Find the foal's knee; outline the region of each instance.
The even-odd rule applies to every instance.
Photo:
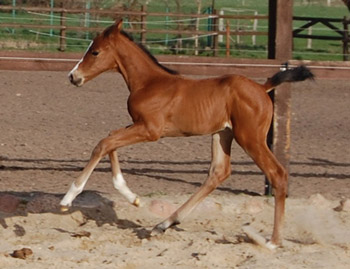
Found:
[[[213,165],[215,166],[211,167],[209,174],[210,182],[213,188],[215,188],[222,182],[229,177],[231,173],[231,169],[230,165]]]
[[[230,164],[226,165],[223,167],[220,176],[221,174],[221,181],[223,181],[228,178],[231,174],[231,172],[232,170],[230,165],[228,165]]]

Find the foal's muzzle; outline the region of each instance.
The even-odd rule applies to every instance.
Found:
[[[81,86],[83,83],[83,79],[78,77],[74,76],[74,73],[70,73],[69,76],[68,76],[71,83],[76,86]]]

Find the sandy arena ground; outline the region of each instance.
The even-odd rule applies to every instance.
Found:
[[[86,163],[94,146],[111,130],[130,124],[130,119],[126,111],[127,88],[119,75],[112,73],[104,74],[79,89],[70,85],[65,72],[12,72],[0,71],[0,197],[17,197],[20,203],[16,211],[11,213],[0,213],[0,268],[223,268],[350,268],[350,201],[350,119],[349,81],[319,81],[294,84],[292,96],[292,126],[291,171],[283,247],[271,252],[251,242],[242,231],[243,225],[249,225],[266,238],[271,236],[273,219],[273,199],[262,196],[264,185],[264,177],[253,163],[235,143],[232,152],[233,175],[212,194],[181,224],[158,237],[148,237],[151,228],[187,199],[205,179],[210,161],[210,137],[168,138],[152,143],[129,146],[118,151],[124,175],[131,189],[142,197],[142,207],[136,208],[128,204],[113,187],[108,159],[103,160],[91,177],[84,192],[75,202],[71,211],[65,214],[58,212],[57,204]],[[32,250],[25,259],[13,258],[13,252],[23,248]],[[339,207],[341,200],[346,201],[343,207]]]

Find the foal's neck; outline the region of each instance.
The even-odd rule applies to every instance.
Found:
[[[151,81],[162,76],[171,76],[171,74],[166,71],[135,43],[125,36],[121,35],[117,46],[117,59],[120,73],[122,74],[130,91],[130,92],[135,91],[142,89]]]

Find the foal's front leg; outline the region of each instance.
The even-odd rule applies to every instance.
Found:
[[[61,211],[67,211],[71,205],[73,200],[82,192],[85,185],[91,174],[101,159],[102,157],[95,155],[97,154],[92,154],[92,155],[88,163],[78,178],[74,181],[73,182],[70,188],[66,194],[63,198],[60,203],[61,207]]]
[[[73,200],[81,193],[92,172],[100,161],[106,154],[110,154],[114,180],[115,185],[117,185],[117,189],[121,190],[133,204],[138,205],[138,198],[123,184],[120,175],[118,179],[118,171],[121,176],[121,174],[116,153],[112,153],[118,148],[133,144],[150,140],[150,137],[147,130],[143,124],[134,124],[132,126],[114,131],[107,137],[99,142],[93,151],[92,155],[88,163],[80,175],[72,184],[70,188],[60,203],[62,211],[67,211],[71,205]]]
[[[111,164],[113,179],[113,183],[115,188],[132,204],[136,206],[140,206],[140,202],[139,197],[131,191],[128,187],[121,171],[120,167],[116,150],[115,150],[109,153]]]

